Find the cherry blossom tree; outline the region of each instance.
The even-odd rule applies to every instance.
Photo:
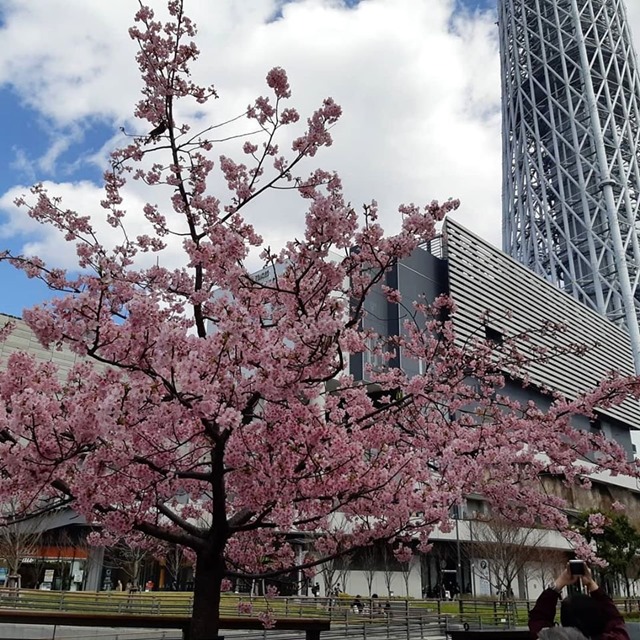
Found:
[[[78,270],[65,272],[35,257],[3,253],[0,257],[47,284],[56,296],[24,313],[24,318],[45,348],[67,348],[81,357],[67,374],[24,353],[12,353],[0,378],[0,499],[15,497],[33,513],[64,502],[101,527],[106,542],[134,536],[190,549],[197,560],[191,638],[202,640],[218,636],[221,590],[230,578],[265,579],[297,568],[311,573],[323,562],[375,542],[410,538],[424,551],[434,527],[450,528],[449,512],[468,493],[480,494],[516,522],[569,530],[562,499],[545,494],[537,479],[541,473],[553,473],[568,483],[586,483],[587,471],[637,474],[620,447],[600,436],[575,430],[571,417],[639,394],[639,381],[612,375],[595,390],[578,398],[555,398],[546,410],[516,403],[501,393],[505,370],[514,376],[527,362],[513,341],[457,344],[451,318],[456,308],[450,299],[404,301],[409,313],[401,336],[378,336],[366,327],[366,297],[381,284],[385,270],[435,236],[436,223],[459,205],[456,201],[399,207],[399,232],[385,236],[373,202],[359,212],[346,203],[338,174],[307,166],[331,140],[341,109],[330,97],[303,123],[289,102],[291,91],[286,73],[278,67],[266,74],[271,96],[258,98],[244,114],[256,132],[243,140],[244,161],[215,155],[219,126],[196,130],[188,116],[217,96],[214,88],[195,84],[189,70],[197,61],[196,30],[179,0],[170,0],[166,24],[141,5],[131,30],[144,85],[135,114],[145,135],[133,136],[113,154],[101,207],[119,240],[113,244],[89,215],[67,209],[40,185],[18,202],[35,221],[53,226],[78,254]],[[261,195],[283,189],[299,194],[306,209],[304,232],[280,249],[265,247],[259,230],[275,223],[277,210],[258,211]],[[424,372],[411,378],[398,368],[368,368],[366,383],[349,374],[348,357],[372,350],[382,363],[398,350],[425,363]],[[130,185],[147,189],[147,203],[141,211],[126,208]],[[300,557],[291,544],[302,536],[313,538],[313,555]],[[228,192],[212,194],[216,174],[226,181]],[[271,276],[253,278],[256,255]],[[382,287],[389,300],[399,302],[400,292]],[[288,152],[279,148],[288,131],[293,132]],[[183,256],[180,266],[171,266],[176,246]],[[596,462],[578,462],[597,449]]]

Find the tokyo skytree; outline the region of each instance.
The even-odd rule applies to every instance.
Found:
[[[640,167],[640,77],[623,0],[498,0],[503,101],[503,251],[629,331],[636,369],[640,373],[640,332],[637,325],[640,312]]]

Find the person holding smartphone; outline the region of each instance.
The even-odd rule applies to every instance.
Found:
[[[588,594],[574,594],[562,600],[560,619],[563,627],[577,628],[584,636],[593,640],[630,640],[624,619],[611,599],[595,581],[589,568],[582,561],[570,561],[560,575],[541,594],[529,614],[529,629],[533,638],[537,638],[541,630],[553,626],[557,603],[564,588],[572,584],[581,583],[585,588]]]

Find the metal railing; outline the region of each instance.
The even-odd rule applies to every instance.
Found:
[[[103,592],[81,592],[2,589],[0,593],[0,608],[21,610],[21,609],[76,612],[147,614],[170,615],[188,615],[191,611],[194,594],[188,593],[175,594],[179,597],[170,597],[174,594],[147,593]]]
[[[421,638],[443,638],[451,630],[467,624],[472,628],[492,626],[490,618],[472,609],[467,602],[464,606],[468,609],[462,618],[458,613],[445,611],[458,603],[429,602],[394,599],[380,602],[376,599],[361,599],[364,607],[359,611],[353,607],[353,599],[346,596],[330,598],[318,598],[302,596],[269,598],[237,594],[223,594],[221,608],[221,616],[246,615],[249,619],[269,606],[277,618],[321,618],[331,620],[331,631],[323,633],[323,639],[352,637],[367,640],[399,640]],[[118,592],[73,592],[24,590],[0,590],[0,609],[56,611],[95,614],[119,614],[189,615],[192,607],[193,593],[157,592],[128,593]],[[253,637],[267,639],[275,638],[274,633],[248,632]],[[276,636],[294,637],[285,631]]]
[[[402,638],[445,636],[450,630],[465,627],[473,629],[491,628],[504,629],[526,626],[529,611],[534,602],[524,600],[462,599],[451,601],[436,600],[378,599],[360,598],[363,606],[358,611],[353,605],[353,598],[345,595],[331,598],[299,596],[268,598],[243,594],[223,594],[221,602],[221,616],[254,616],[269,607],[277,618],[321,618],[330,620],[332,630],[340,631],[344,636]],[[189,592],[79,592],[0,589],[0,608],[5,609],[125,614],[190,615],[193,603],[193,594]],[[640,598],[615,600],[618,607],[625,613],[640,611]]]

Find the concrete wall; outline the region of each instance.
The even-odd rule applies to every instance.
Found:
[[[417,598],[422,598],[422,581],[419,558],[415,558],[412,564],[408,582],[409,589],[408,594],[404,574],[399,571],[390,572],[390,591],[387,587],[386,577],[383,571],[377,571],[373,577],[371,592],[369,590],[366,573],[362,571],[349,571],[342,586],[342,590],[351,595],[360,595],[364,597],[369,597],[375,593],[382,599],[391,596]]]

